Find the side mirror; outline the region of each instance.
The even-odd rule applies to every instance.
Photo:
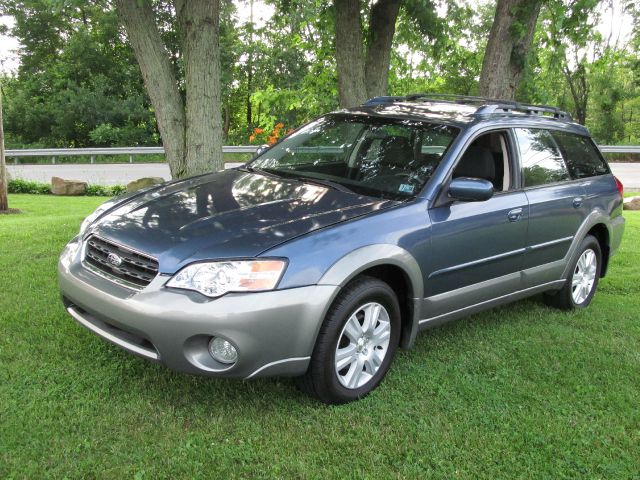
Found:
[[[465,177],[459,177],[451,181],[448,192],[449,196],[455,199],[465,201],[485,201],[489,199],[493,196],[493,184],[487,180],[477,178]]]
[[[257,158],[270,148],[270,145],[266,144],[262,144],[264,145],[260,145],[256,150],[253,158]]]

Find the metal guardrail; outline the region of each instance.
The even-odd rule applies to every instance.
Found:
[[[164,147],[159,147],[124,147],[70,148],[32,149],[13,149],[4,151],[6,159],[13,158],[16,165],[19,157],[50,157],[52,165],[56,163],[56,158],[62,156],[90,156],[90,163],[95,163],[96,156],[129,155],[129,163],[133,163],[133,155],[164,154]],[[223,146],[223,153],[243,153],[250,154],[255,152],[258,146],[250,145],[248,146]]]
[[[599,146],[600,150],[604,153],[631,153],[635,154],[640,153],[640,146],[626,146]]]
[[[40,149],[20,149],[6,150],[5,155],[7,159],[12,158],[17,165],[19,157],[50,157],[52,165],[56,163],[56,158],[62,156],[90,156],[90,163],[95,163],[96,156],[129,155],[129,163],[133,163],[133,155],[160,154],[164,154],[164,147],[106,147],[104,148],[62,148]],[[640,146],[609,146],[605,145],[598,148],[604,153],[625,153],[640,154]],[[243,153],[250,154],[255,152],[259,146],[249,145],[247,146],[223,146],[223,153]]]

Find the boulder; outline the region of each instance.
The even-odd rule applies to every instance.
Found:
[[[87,182],[80,181],[74,180],[67,180],[57,177],[51,177],[51,190],[52,194],[57,195],[64,195],[73,196],[84,195],[86,191],[87,186]]]
[[[630,199],[625,199],[625,201],[623,205],[623,209],[626,210],[640,210],[640,196],[636,196],[638,197],[633,197]]]
[[[154,185],[160,184],[165,182],[164,178],[160,177],[144,177],[133,181],[127,184],[126,189],[127,193],[132,193],[141,189],[153,186]]]

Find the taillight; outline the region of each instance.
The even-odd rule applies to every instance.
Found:
[[[616,183],[616,185],[621,197],[624,198],[624,189],[623,185],[620,180],[616,177],[615,176],[613,177]]]

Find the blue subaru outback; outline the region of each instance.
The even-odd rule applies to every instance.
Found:
[[[246,166],[169,183],[108,201],[84,221],[79,234],[66,247],[59,261],[59,284],[66,309],[77,322],[105,339],[133,353],[179,371],[221,377],[298,376],[300,388],[326,403],[343,403],[362,397],[377,387],[389,369],[397,347],[411,348],[419,331],[491,307],[540,293],[548,304],[569,310],[588,306],[623,235],[622,186],[613,175],[587,130],[558,109],[470,97],[412,96],[374,98],[360,107],[321,116],[260,153]]]

